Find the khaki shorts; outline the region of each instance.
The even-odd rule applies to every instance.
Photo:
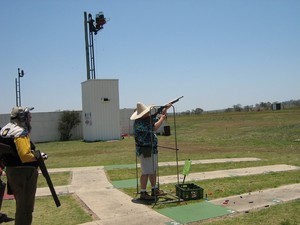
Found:
[[[151,157],[144,158],[144,157],[142,154],[139,156],[141,165],[142,175],[149,174],[155,174],[157,169],[158,160],[157,154],[152,154]]]

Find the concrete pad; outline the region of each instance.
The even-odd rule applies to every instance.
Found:
[[[234,196],[208,201],[193,203],[185,205],[181,205],[176,207],[157,209],[157,211],[171,218],[179,224],[186,224],[192,222],[204,220],[219,217],[236,213],[247,212],[251,210],[267,207],[284,202],[297,199],[300,199],[300,184],[293,184],[281,186],[277,188],[267,189],[261,191],[255,192]]]
[[[246,157],[244,158],[226,158],[216,159],[198,160],[191,160],[192,164],[202,164],[221,163],[240,162],[258,161],[262,159],[251,157]],[[109,170],[116,169],[134,169],[136,168],[136,164],[123,164],[121,165],[113,165],[105,166],[105,169]],[[158,166],[176,166],[177,164],[175,161],[171,161],[173,162],[160,162],[159,161]],[[185,161],[178,161],[178,164],[179,166],[183,166],[185,163]],[[140,164],[137,164],[137,167],[140,168]]]
[[[292,170],[296,170],[300,169],[300,167],[285,165],[270,165],[272,166],[249,167],[247,168],[233,169],[214,171],[209,172],[191,173],[186,177],[185,181],[188,182],[203,180],[221,178],[239,176],[245,176],[261,174],[272,172],[279,172]],[[129,179],[125,180],[113,181],[111,182],[115,188],[125,188],[136,187],[136,179]],[[177,175],[172,175],[168,176],[160,176],[159,178],[159,182],[160,184],[164,184],[177,183]],[[183,181],[184,176],[181,173],[179,176],[179,182]]]
[[[215,171],[205,172],[195,173],[191,173],[186,177],[185,182],[189,182],[196,181],[205,180],[209,179],[222,178],[238,176],[247,176],[260,174],[274,172],[280,172],[294,170],[299,170],[300,168],[300,167],[293,166],[287,165],[281,164],[283,165],[258,166],[260,167],[249,167],[245,168],[233,169]],[[177,182],[177,175],[173,175],[171,176],[164,176],[159,178],[160,184],[174,183]],[[178,180],[183,181],[184,176],[180,175]]]
[[[244,158],[225,158],[215,159],[197,160],[191,160],[192,165],[195,164],[205,164],[218,163],[222,163],[239,162],[246,162],[255,161],[259,161],[262,159],[251,157],[248,157]],[[160,161],[159,166],[175,166],[176,164],[176,162],[161,162]],[[185,161],[179,161],[178,164],[179,165],[181,166],[185,164]]]
[[[251,210],[265,207],[269,207],[278,203],[298,199],[300,199],[300,184],[293,184],[281,186],[277,188],[267,189],[240,195],[227,197],[225,198],[208,201],[217,205],[222,206],[237,212],[246,212]]]
[[[74,187],[73,189],[72,185],[69,185],[65,186],[58,186],[54,187],[57,194],[58,195],[74,194],[75,192]],[[40,197],[43,196],[51,196],[51,193],[49,188],[48,187],[44,187],[42,188],[38,188],[36,192],[36,196]]]
[[[95,213],[99,219],[100,223],[99,224],[104,225],[127,224],[143,224],[145,220],[148,220],[155,224],[163,224],[171,220],[144,205],[136,204],[132,202],[132,198],[119,190],[113,188],[112,184],[108,182],[104,169],[95,168],[88,171],[83,170],[74,172],[73,175],[73,179],[72,183],[76,194],[86,205],[89,209]]]

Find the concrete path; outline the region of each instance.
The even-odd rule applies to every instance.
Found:
[[[247,212],[251,210],[265,207],[269,207],[276,204],[297,199],[300,199],[300,184],[293,184],[281,186],[277,188],[267,189],[263,190],[235,196],[232,196],[220,199],[212,200],[210,202],[227,208],[233,210],[237,212]]]
[[[232,169],[207,172],[192,173],[187,176],[185,180],[185,182],[197,181],[210,179],[221,178],[231,177],[238,176],[245,176],[254,175],[273,172],[279,172],[293,170],[299,169],[299,167],[287,165],[273,165],[269,166],[249,167],[246,168]],[[162,184],[168,183],[172,183],[176,182],[177,178],[176,174],[171,176],[167,176],[161,177],[159,178],[159,182]],[[183,177],[181,174],[179,177],[179,182],[183,181]]]
[[[103,166],[97,167],[70,168],[64,169],[50,169],[49,173],[56,172],[71,171],[73,175],[71,185],[55,187],[57,194],[70,194],[75,193],[83,202],[96,216],[98,220],[87,223],[81,225],[105,225],[126,224],[130,225],[151,224],[163,225],[170,224],[173,220],[157,212],[150,207],[132,202],[132,198],[119,190],[114,188],[107,178]],[[251,198],[247,194],[239,196],[233,196],[229,198],[210,201],[210,202],[227,207],[236,211],[245,211],[250,210],[254,207],[265,207],[277,201],[285,201],[295,199],[300,199],[300,189],[299,184],[295,185],[287,185],[278,189],[264,190],[260,192],[251,193]],[[299,167],[284,165],[272,165],[274,166],[255,167],[239,169],[217,171],[202,173],[190,173],[187,180],[198,179],[209,179],[232,176],[243,176],[271,172],[275,172],[299,169]],[[160,183],[177,183],[177,176],[167,176],[165,177],[160,177]],[[50,195],[50,190],[46,187],[37,189],[37,196],[41,196]],[[227,201],[226,205],[222,204]]]
[[[83,224],[86,225],[114,225],[119,224],[134,225],[147,224],[146,220],[151,224],[164,225],[171,220],[147,206],[145,205],[133,203],[132,198],[117,189],[113,188],[112,184],[108,181],[103,167],[85,167],[81,168],[54,170],[55,172],[62,171],[73,171],[73,178],[70,186],[56,187],[56,193],[75,193],[84,203],[99,219],[99,220]],[[37,190],[37,196],[51,195],[48,188],[42,188]],[[49,170],[50,173],[53,170]]]
[[[259,161],[261,160],[258,158],[252,157],[249,157],[245,158],[225,158],[215,159],[197,160],[191,160],[191,164],[203,164],[220,163],[224,163],[241,162]],[[175,166],[176,164],[176,162],[159,162],[159,166]],[[182,165],[181,166],[185,164],[185,161],[180,161],[179,160],[178,165]]]

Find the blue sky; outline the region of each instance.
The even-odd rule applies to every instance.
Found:
[[[21,80],[21,95],[22,105],[35,106],[35,112],[44,112],[62,110],[82,110],[81,83],[87,79],[86,70],[83,15],[85,11],[94,15],[102,10],[109,21],[95,37],[96,79],[119,79],[120,108],[134,108],[139,100],[147,104],[163,104],[179,96],[185,96],[175,105],[178,112],[199,108],[210,110],[227,108],[237,104],[244,106],[264,102],[270,102],[300,99],[300,1],[296,0],[84,0],[1,0],[0,5],[0,25],[1,29],[0,42],[0,89],[2,94],[0,108],[0,113],[9,113],[12,107],[16,104],[15,79],[18,75],[18,68],[25,70],[25,76]]]

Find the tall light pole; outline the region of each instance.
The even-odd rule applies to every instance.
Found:
[[[87,79],[96,79],[95,66],[94,49],[93,34],[97,35],[97,32],[104,28],[103,27],[103,26],[106,22],[106,18],[105,18],[103,13],[99,12],[96,16],[95,20],[93,20],[92,15],[85,12],[84,13],[84,22],[85,36],[86,56],[87,75]]]
[[[20,82],[20,78],[24,76],[24,72],[22,69],[21,71],[19,67],[18,69],[18,78],[15,78],[16,94],[16,106],[21,106],[21,95]]]

